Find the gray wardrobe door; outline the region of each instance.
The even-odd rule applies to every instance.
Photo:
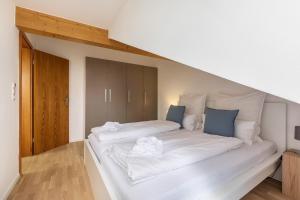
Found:
[[[108,72],[107,76],[108,92],[108,121],[116,121],[122,123],[126,122],[126,102],[127,98],[126,81],[126,71],[123,63],[111,61],[108,61]]]
[[[108,108],[107,104],[108,100],[107,75],[107,69],[108,61],[98,59],[90,58],[86,58],[86,112],[85,121],[86,137],[89,135],[91,128],[103,125],[107,120],[107,116]]]
[[[144,99],[144,90],[143,71],[143,67],[137,65],[129,64],[124,64],[126,65],[127,83],[127,107],[126,118],[127,122],[131,122],[142,121],[143,119]]]
[[[144,119],[145,121],[150,120],[156,120],[157,118],[157,103],[158,99],[157,94],[158,90],[157,79],[157,68],[148,67],[144,67],[144,113]]]

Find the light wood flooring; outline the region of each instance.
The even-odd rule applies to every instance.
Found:
[[[23,159],[23,176],[10,195],[9,200],[85,200],[92,200],[93,198],[86,170],[85,170],[83,162],[83,142],[76,142],[55,149],[39,155]],[[244,197],[243,200],[285,200],[288,199],[281,194],[281,183],[272,179],[267,179]]]
[[[282,185],[281,187],[281,182],[278,181],[270,178],[267,178],[267,179],[255,188],[242,199],[243,200],[290,200],[290,199],[283,195],[281,191]]]
[[[84,166],[83,159],[83,142],[75,142],[49,151],[36,156],[28,157],[22,159],[23,172],[23,176],[12,192],[9,198],[11,200],[92,200],[93,198],[89,182],[87,173]]]

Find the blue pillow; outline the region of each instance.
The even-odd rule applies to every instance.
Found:
[[[234,137],[235,126],[234,124],[239,110],[222,110],[216,109],[206,108],[205,113],[206,114],[204,126],[204,132],[209,134],[213,134],[223,136],[230,137]]]
[[[175,122],[180,124],[182,129],[183,125],[184,124],[182,124],[184,116],[185,108],[185,106],[177,106],[171,105],[169,108],[167,115],[166,120]]]

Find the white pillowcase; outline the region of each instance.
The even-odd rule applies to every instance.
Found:
[[[263,141],[263,140],[260,136],[256,136],[255,138],[255,142],[262,143]]]
[[[203,114],[205,109],[206,95],[204,94],[184,94],[186,95],[181,95],[179,100],[178,105],[184,106],[186,107],[185,112],[185,113],[189,115],[193,114],[196,115],[197,127],[195,128],[200,128],[202,123],[202,114]]]
[[[183,128],[184,128],[191,131],[195,130],[197,125],[197,115],[193,114],[185,114],[184,118],[183,119]]]
[[[238,96],[232,96],[224,94],[215,95],[208,103],[208,107],[214,108],[217,109],[225,109],[230,110],[237,109],[240,111],[239,112],[236,119],[239,120],[250,121],[254,121],[258,127],[260,127],[261,121],[261,117],[265,98],[266,94],[259,92],[255,92],[249,94]]]
[[[255,121],[248,121],[240,120],[236,120],[235,123],[235,137],[239,138],[240,139],[245,143],[249,145],[251,145],[256,142],[258,132],[260,131],[258,126],[257,125]]]
[[[206,118],[206,114],[202,114],[202,122],[201,127],[200,127],[202,132],[204,132],[204,127]]]

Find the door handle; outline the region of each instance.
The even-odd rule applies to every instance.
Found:
[[[65,97],[65,101],[64,99],[65,103],[65,106],[68,106],[69,104],[69,97]]]
[[[112,100],[112,93],[110,88],[109,90],[109,102],[113,101]]]
[[[107,101],[107,89],[105,89],[105,104]]]
[[[131,101],[131,93],[129,89],[128,91],[128,96],[127,94],[128,100],[127,98],[129,104]]]

